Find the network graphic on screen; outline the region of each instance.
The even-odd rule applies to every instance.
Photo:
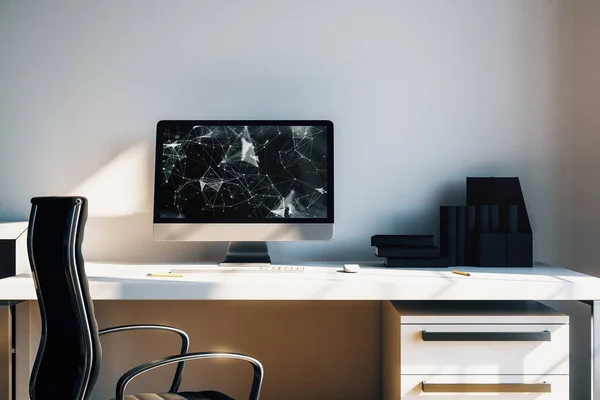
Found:
[[[161,179],[157,188],[158,211],[161,218],[206,221],[238,222],[242,221],[327,218],[328,172],[327,130],[325,126],[233,126],[184,125],[166,127],[162,135]]]

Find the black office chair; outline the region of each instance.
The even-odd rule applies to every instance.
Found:
[[[184,369],[184,362],[197,359],[226,358],[246,361],[252,365],[254,374],[249,400],[259,399],[263,376],[263,367],[259,361],[244,354],[207,352],[188,353],[189,343],[188,335],[180,329],[161,325],[130,325],[98,330],[88,286],[81,249],[87,214],[87,200],[82,197],[38,197],[31,200],[32,206],[28,231],[28,253],[42,319],[42,336],[30,379],[29,391],[32,400],[89,400],[98,376],[101,362],[100,335],[140,329],[157,329],[177,333],[182,339],[181,354],[168,357],[141,365],[128,371],[119,379],[116,389],[116,400],[231,400],[230,396],[214,391],[188,392],[177,393]],[[149,370],[174,363],[178,364],[169,393],[159,394],[124,395],[126,388],[132,379]]]

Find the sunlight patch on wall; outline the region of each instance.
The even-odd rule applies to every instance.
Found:
[[[153,175],[152,146],[148,143],[141,143],[127,149],[75,188],[69,192],[69,195],[86,196],[89,200],[89,217],[111,217],[137,214],[151,211],[153,183],[152,179]]]

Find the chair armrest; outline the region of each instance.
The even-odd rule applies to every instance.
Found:
[[[197,352],[183,355],[172,356],[144,364],[134,368],[125,373],[119,380],[117,384],[115,400],[124,400],[125,391],[130,381],[147,371],[167,365],[175,363],[201,359],[221,358],[228,359],[235,359],[245,361],[251,364],[253,368],[253,381],[249,399],[252,400],[258,400],[262,384],[264,372],[262,364],[255,358],[243,354],[224,352]]]
[[[148,324],[141,324],[139,325],[126,325],[107,328],[98,331],[100,336],[107,334],[122,332],[137,330],[159,330],[168,331],[176,333],[180,336],[182,344],[180,354],[181,356],[189,352],[189,342],[190,342],[188,334],[184,331],[180,329],[166,325]],[[184,367],[184,360],[178,364],[169,392],[174,393],[178,391],[182,379]]]

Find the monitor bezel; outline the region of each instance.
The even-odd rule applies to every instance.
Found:
[[[329,120],[159,120],[156,126],[155,155],[154,165],[153,212],[153,224],[159,224],[334,224],[334,123]],[[211,219],[195,218],[170,218],[160,217],[160,212],[158,208],[159,186],[160,188],[162,150],[164,139],[162,134],[165,126],[171,124],[184,124],[226,126],[244,125],[251,126],[263,126],[267,125],[276,126],[305,126],[327,126],[327,157],[328,161],[327,182],[328,187],[327,200],[327,218],[294,218],[252,219],[230,218]]]

